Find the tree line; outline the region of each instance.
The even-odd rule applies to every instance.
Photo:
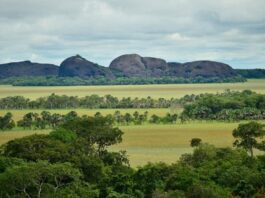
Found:
[[[184,105],[184,109],[182,113],[182,116],[188,119],[201,119],[230,121],[251,120],[260,120],[265,119],[265,94],[258,94],[249,90],[242,91],[242,92],[233,91],[229,91],[219,94],[204,94],[199,96],[201,97],[197,97],[194,101],[188,104]]]
[[[200,76],[192,78],[174,77],[140,78],[142,77],[119,77],[111,79],[103,77],[86,78],[74,77],[67,77],[45,76],[33,77],[27,76],[29,77],[12,77],[4,79],[0,79],[0,84],[10,84],[14,86],[67,86],[90,85],[133,85],[156,84],[179,84],[202,83],[221,83],[242,82],[246,82],[246,79],[240,76],[230,77],[226,78],[216,77],[205,78]]]
[[[109,151],[108,147],[121,142],[123,133],[104,117],[91,117],[85,116],[69,120],[49,134],[45,135],[34,135],[12,140],[1,146],[0,153],[0,197],[4,198],[15,197],[38,198],[42,197],[47,198],[53,197],[58,198],[72,197],[77,198],[203,198],[224,198],[231,197],[250,198],[254,197],[261,198],[265,196],[265,156],[263,152],[258,156],[251,155],[254,148],[264,151],[265,142],[261,139],[265,134],[264,125],[254,122],[239,125],[233,132],[235,139],[234,148],[218,148],[203,142],[198,138],[191,139],[191,143],[194,148],[193,153],[182,155],[178,161],[172,164],[158,163],[149,163],[136,169],[130,167],[126,151],[114,152]]]
[[[260,79],[264,79],[265,77],[265,69],[236,69],[237,73],[243,77],[245,78]]]
[[[41,97],[35,100],[31,100],[22,96],[11,96],[0,99],[0,109],[56,109],[79,108],[87,108],[91,109],[110,108],[167,108],[174,104],[178,104],[181,100],[175,99],[174,98],[168,99],[163,98],[155,99],[150,97],[144,98],[137,98],[125,97],[120,99],[111,95],[99,96],[94,94],[89,96],[82,97],[52,94],[46,97]]]
[[[200,98],[204,96],[204,94],[195,95],[193,94],[184,96],[180,98],[169,98],[171,99],[161,98],[155,99],[149,96],[145,98],[140,98],[136,97],[134,98],[128,97],[124,97],[120,99],[116,97],[109,94],[104,96],[100,96],[95,94],[83,97],[62,95],[58,95],[54,93],[48,96],[42,97],[32,100],[23,96],[11,96],[0,98],[0,109],[56,109],[79,108],[98,109],[121,108],[172,108],[181,107],[187,104],[194,102]]]
[[[31,112],[25,114],[22,119],[18,120],[16,123],[12,118],[13,115],[9,112],[4,115],[5,116],[0,116],[0,130],[10,130],[16,126],[25,129],[38,129],[55,128],[70,120],[72,120],[78,117],[77,112],[71,111],[64,115],[57,113],[51,113],[48,111],[42,111],[41,113]],[[132,114],[128,113],[123,114],[119,111],[116,111],[112,114],[108,114],[104,116],[99,112],[95,113],[94,117],[102,117],[106,118],[110,122],[116,125],[128,125],[132,124],[136,125],[140,125],[144,123],[161,124],[175,124],[178,119],[178,114],[172,114],[168,113],[164,116],[159,116],[154,114],[150,116],[149,115],[148,111],[146,111],[142,114],[136,111]]]

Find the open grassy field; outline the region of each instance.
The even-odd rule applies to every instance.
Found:
[[[201,138],[203,142],[207,142],[216,146],[221,147],[231,147],[233,142],[232,130],[237,127],[238,123],[219,123],[215,122],[211,123],[203,122],[196,122],[192,123],[172,125],[153,125],[137,126],[121,127],[125,132],[124,137],[124,141],[120,144],[111,148],[117,150],[126,150],[128,153],[130,161],[132,166],[144,165],[147,161],[153,162],[157,162],[161,161],[165,162],[170,163],[176,162],[182,154],[192,152],[192,149],[189,144],[191,139],[195,137]]]
[[[124,97],[145,97],[150,96],[154,98],[158,98],[162,97],[167,98],[176,97],[174,98],[179,98],[187,94],[214,93],[218,92],[222,92],[227,89],[236,90],[242,90],[249,89],[261,93],[265,93],[265,80],[264,79],[260,80],[249,80],[245,83],[223,83],[201,84],[185,84],[163,85],[125,85],[103,86],[79,86],[43,87],[16,87],[5,85],[0,85],[0,98],[4,97],[11,96],[21,95],[32,99],[44,96],[50,95],[51,93],[55,93],[60,95],[67,94],[65,95],[79,96],[79,97],[93,94],[97,94],[101,96],[108,94],[121,98]]]
[[[120,127],[125,133],[123,137],[123,142],[113,147],[109,148],[114,151],[123,150],[127,150],[131,165],[135,167],[139,165],[146,164],[148,161],[153,162],[163,161],[169,163],[175,162],[182,154],[192,152],[192,148],[188,145],[190,140],[195,137],[201,138],[203,142],[207,142],[218,147],[231,147],[234,140],[232,134],[232,130],[238,126],[238,123],[205,122],[195,122],[191,123],[170,125],[154,125],[128,126]],[[48,133],[49,130],[26,131],[24,130],[14,130],[11,132],[0,132],[0,144],[2,144],[12,139],[13,139],[36,133]]]

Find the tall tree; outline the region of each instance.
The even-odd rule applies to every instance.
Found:
[[[253,155],[253,150],[254,148],[259,149],[261,143],[257,140],[262,138],[265,134],[264,125],[253,121],[248,123],[239,125],[238,128],[233,130],[233,136],[238,139],[234,142],[234,146],[243,148],[249,151],[251,157],[253,158],[254,154]]]

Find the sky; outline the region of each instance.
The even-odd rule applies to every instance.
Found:
[[[265,0],[132,0],[4,0],[0,0],[0,63],[15,61],[30,60],[34,62],[60,64],[65,58],[78,54],[89,60],[107,67],[113,59],[123,54],[137,53],[143,56],[159,57],[171,62],[187,62],[197,60],[210,60],[224,62],[235,68],[265,68]]]

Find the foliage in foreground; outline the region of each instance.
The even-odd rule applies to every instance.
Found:
[[[241,149],[223,148],[217,148],[211,145],[203,143],[197,138],[192,139],[194,150],[192,154],[184,154],[178,162],[170,165],[163,163],[149,163],[145,166],[134,169],[130,167],[125,152],[109,152],[107,148],[122,141],[123,132],[116,128],[104,117],[78,117],[68,121],[48,135],[34,135],[10,141],[1,147],[0,164],[0,197],[49,197],[62,198],[66,197],[103,198],[149,198],[153,197],[168,198],[184,197],[191,198],[225,198],[233,196],[238,198],[265,197],[265,155],[255,156],[248,155],[249,145],[241,144]],[[260,124],[246,124],[235,130],[250,131],[254,134],[260,133]],[[246,136],[235,131],[235,137],[242,142],[254,139],[258,136]]]

